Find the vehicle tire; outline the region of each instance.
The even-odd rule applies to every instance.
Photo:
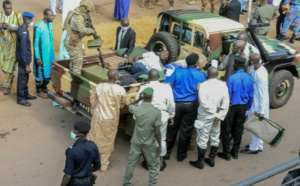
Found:
[[[278,108],[283,106],[287,103],[291,96],[294,88],[294,78],[292,74],[292,73],[287,70],[280,70],[276,72],[275,72],[273,77],[272,78],[269,83],[269,92],[270,104],[271,108]]]
[[[164,62],[164,65],[169,63],[172,62],[176,61],[177,58],[179,54],[179,46],[174,36],[167,32],[161,31],[156,33],[150,38],[150,39],[147,44],[146,47],[147,50],[152,51],[158,55],[164,50],[168,50],[169,54],[169,58],[168,60]]]

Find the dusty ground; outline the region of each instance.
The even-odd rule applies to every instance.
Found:
[[[59,185],[62,177],[65,158],[64,153],[66,148],[74,142],[68,137],[74,122],[85,118],[76,117],[65,110],[52,106],[52,101],[39,99],[32,101],[32,107],[28,108],[18,106],[15,102],[15,82],[10,96],[4,96],[0,92],[0,145],[1,149],[0,158],[0,185],[45,186]],[[216,157],[216,168],[211,168],[207,166],[201,171],[190,167],[187,161],[196,159],[196,151],[189,151],[187,159],[181,163],[176,162],[174,153],[165,171],[161,172],[158,185],[164,186],[175,185],[229,185],[296,157],[299,146],[299,126],[297,122],[300,118],[298,113],[300,102],[297,95],[300,90],[300,82],[296,80],[294,93],[287,105],[282,108],[271,111],[270,117],[286,128],[286,133],[280,145],[275,149],[265,145],[265,150],[257,155],[240,155],[239,159],[228,162]],[[121,185],[127,162],[129,147],[129,140],[123,130],[119,130],[114,151],[111,158],[112,168],[106,173],[97,172],[98,177],[97,185]],[[137,45],[142,45],[147,42],[151,35],[156,21],[157,12],[163,11],[167,4],[167,0],[161,0],[163,5],[154,10],[141,9],[137,6],[138,0],[131,0],[130,16],[131,26],[137,31]],[[99,33],[104,40],[104,47],[112,47],[115,42],[115,31],[119,23],[112,18],[113,13],[114,1],[110,0],[96,1],[96,11],[93,15],[93,20]],[[30,11],[37,15],[36,22],[42,18],[42,10],[48,6],[48,0],[43,1],[27,0],[12,0],[15,11]],[[132,185],[147,185],[148,173],[141,166],[137,165]],[[61,17],[59,13],[54,23],[55,46],[57,51],[61,32]],[[279,185],[285,174],[281,174],[258,185]],[[192,6],[187,5],[184,1],[176,1],[175,8],[200,8],[200,2]],[[34,95],[34,80],[31,74],[30,85],[30,92]],[[243,139],[242,146],[250,142],[249,134],[245,134]],[[269,36],[274,36],[275,32],[273,28]],[[241,16],[244,24],[246,16]],[[3,77],[1,73],[0,78],[0,85]],[[88,54],[95,51],[87,51]],[[295,45],[299,47],[299,42]]]

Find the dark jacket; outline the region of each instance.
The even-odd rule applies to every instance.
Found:
[[[20,67],[24,67],[24,69],[26,65],[29,65],[32,60],[31,47],[31,42],[29,37],[29,33],[28,29],[23,26],[20,26],[17,31],[17,35],[16,52],[16,56],[19,66]]]
[[[122,55],[122,56],[126,55],[128,56],[130,55],[132,51],[135,46],[136,35],[135,31],[131,28],[128,28],[127,32],[126,32],[121,41],[120,45],[120,49],[124,48],[128,48],[127,49]],[[116,42],[115,49],[117,49],[117,45],[119,41],[118,42],[118,37],[121,30],[121,29],[120,25],[117,29],[116,36]]]
[[[223,2],[219,10],[219,15],[226,17],[235,21],[239,22],[239,20],[241,9],[241,2],[240,4],[239,0],[232,0],[231,2],[226,5],[224,5]]]

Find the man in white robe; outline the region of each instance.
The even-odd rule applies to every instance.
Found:
[[[254,85],[254,93],[253,102],[248,114],[248,118],[250,118],[253,113],[256,112],[259,116],[259,120],[263,120],[265,118],[269,119],[269,101],[268,80],[268,73],[264,66],[261,65],[260,60],[260,55],[256,53],[255,53],[250,56],[249,61],[249,65],[252,65],[253,71],[252,69],[252,74]],[[262,151],[263,149],[263,141],[254,135],[255,134],[250,133],[251,135],[251,143],[250,145],[246,145],[246,149],[242,150],[241,149],[241,153],[248,154],[257,154],[257,153]]]

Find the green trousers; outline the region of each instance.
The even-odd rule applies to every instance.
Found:
[[[123,186],[127,186],[131,185],[134,169],[142,154],[144,154],[145,157],[149,167],[149,181],[148,186],[152,186],[156,185],[159,175],[160,165],[160,156],[156,154],[157,147],[154,146],[156,145],[140,145],[132,143],[131,143],[129,155],[128,159],[128,163],[125,174]]]

